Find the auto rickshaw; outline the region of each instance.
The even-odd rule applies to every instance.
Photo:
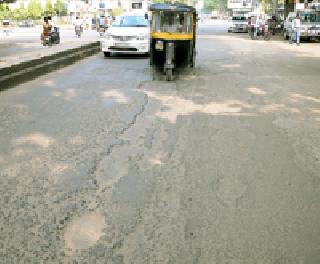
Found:
[[[175,4],[159,3],[150,5],[151,18],[150,49],[150,64],[155,68],[160,66],[166,74],[166,79],[170,82],[173,78],[173,69],[179,67],[188,67],[192,68],[195,67],[195,59],[196,53],[195,49],[196,39],[196,11],[193,7],[183,4]]]

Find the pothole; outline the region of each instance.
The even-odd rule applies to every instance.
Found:
[[[88,213],[78,216],[74,217],[70,223],[70,224],[66,226],[65,230],[64,235],[66,254],[69,255],[79,250],[87,249],[90,247],[94,246],[104,233],[105,227],[106,229],[105,218],[101,212],[97,210],[97,212]]]

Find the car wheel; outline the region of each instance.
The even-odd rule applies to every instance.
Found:
[[[110,57],[111,53],[110,55],[110,52],[104,52],[104,57]]]

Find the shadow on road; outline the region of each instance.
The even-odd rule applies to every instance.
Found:
[[[116,59],[114,60],[119,59],[119,60],[126,59],[132,60],[141,59],[145,59],[149,58],[149,54],[113,54],[109,57],[105,59]]]

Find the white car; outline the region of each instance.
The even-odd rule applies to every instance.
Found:
[[[299,12],[300,22],[301,20],[300,34],[300,38],[303,39],[310,40],[311,38],[315,38],[320,39],[320,14],[317,12],[313,10],[307,9],[304,10]],[[292,24],[297,14],[296,12],[290,12],[284,23],[284,28],[283,35],[284,39],[289,39],[290,35],[291,33],[292,35]],[[295,40],[295,33],[293,37]]]
[[[104,35],[101,39],[101,49],[106,57],[110,56],[111,52],[113,54],[125,53],[126,54],[148,54],[150,49],[149,44],[149,37],[150,31],[149,26],[149,22],[144,16],[140,15],[124,15],[117,18],[107,30]]]
[[[241,33],[243,32],[244,33],[248,32],[248,20],[246,16],[244,15],[236,15],[231,18],[232,25],[228,30],[228,32]]]

